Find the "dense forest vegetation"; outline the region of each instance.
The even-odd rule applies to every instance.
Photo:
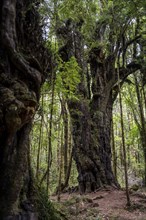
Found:
[[[62,192],[77,192],[81,194],[91,193],[109,186],[115,189],[126,188],[127,206],[131,206],[129,191],[130,187],[138,188],[146,185],[146,56],[146,3],[141,0],[94,0],[90,1],[86,0],[1,0],[0,5],[0,93],[1,97],[0,108],[0,219],[21,219],[43,220],[51,219],[57,220],[66,218],[62,212],[55,210],[49,199],[50,194],[56,193],[59,202]]]

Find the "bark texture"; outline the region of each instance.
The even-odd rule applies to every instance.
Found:
[[[44,82],[45,76],[44,72],[41,66],[45,66],[45,59],[42,59],[41,53],[45,52],[42,42],[42,32],[39,25],[40,18],[37,11],[38,1],[28,0],[4,0],[0,2],[0,27],[1,31],[0,38],[0,94],[1,98],[0,103],[0,168],[0,219],[6,219],[5,217],[16,213],[21,206],[19,198],[20,198],[20,194],[28,168],[29,135],[30,133],[32,120],[38,105],[41,84]],[[11,219],[17,219],[15,216]]]

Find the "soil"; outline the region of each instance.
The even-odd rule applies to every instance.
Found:
[[[62,213],[66,213],[67,219],[72,220],[146,220],[146,190],[139,190],[135,193],[134,191],[130,192],[131,206],[129,207],[126,206],[126,194],[124,190],[119,190],[111,188],[105,188],[96,192],[83,195],[81,195],[77,193],[65,193],[60,195],[60,200],[61,201],[57,202],[57,196],[52,196],[51,199],[52,200],[56,202],[60,208]]]

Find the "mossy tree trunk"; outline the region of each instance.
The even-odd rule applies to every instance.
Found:
[[[118,41],[115,51],[111,41],[111,54],[105,57],[102,46],[99,45],[104,35],[105,26],[100,25],[97,29],[93,40],[98,41],[99,46],[91,48],[87,58],[85,58],[84,54],[85,47],[83,37],[80,30],[82,23],[76,23],[76,24],[69,19],[64,26],[60,27],[57,31],[57,36],[64,40],[65,44],[60,48],[59,52],[61,57],[65,62],[69,60],[71,56],[75,56],[76,59],[80,68],[81,81],[77,86],[76,93],[78,100],[68,100],[68,105],[71,116],[73,140],[74,141],[73,152],[73,156],[76,162],[78,173],[79,173],[78,178],[81,193],[93,191],[102,186],[107,185],[117,185],[111,166],[111,133],[112,111],[113,104],[118,94],[118,88],[117,83],[118,81],[117,72],[115,65],[116,60],[119,50],[122,54],[122,49],[125,53],[125,48],[122,48]],[[133,62],[128,65],[128,66],[120,68],[120,82],[122,84],[127,76],[141,67]]]
[[[0,94],[1,98],[0,103],[0,219],[2,219],[6,216],[17,213],[18,207],[20,208],[20,202],[19,200],[21,191],[28,168],[29,139],[29,135],[31,130],[31,123],[34,115],[37,108],[40,94],[40,88],[45,78],[45,75],[40,65],[45,66],[45,59],[42,59],[41,52],[46,53],[42,44],[42,32],[39,26],[40,17],[37,11],[37,6],[33,0],[18,0],[20,1],[12,0],[2,0],[0,3],[0,27],[1,31],[0,38]]]
[[[99,97],[93,96],[89,106],[89,100],[82,98],[77,102],[69,101],[69,107],[71,115],[73,128],[73,134],[74,142],[73,153],[76,163],[79,174],[78,179],[81,193],[94,191],[100,187],[108,185],[118,185],[113,174],[111,166],[111,148],[110,144],[111,138],[111,132],[112,110],[112,97],[110,91],[106,91],[106,96],[108,93],[109,97],[105,102],[105,97],[103,100],[104,94],[102,93]]]

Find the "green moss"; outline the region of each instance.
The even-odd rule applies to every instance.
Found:
[[[38,219],[41,220],[67,220],[66,216],[60,211],[62,210],[58,210],[52,202],[50,201],[47,193],[46,190],[42,189],[39,189],[37,192],[36,205],[39,217]]]
[[[136,184],[133,185],[133,187],[132,185],[130,189],[134,191],[137,191],[139,188],[140,187]]]
[[[13,91],[11,91],[11,90],[7,88],[3,88],[3,90],[1,94],[1,97],[3,101],[3,105],[6,106],[10,104],[8,103],[12,103],[15,99],[15,97]]]
[[[36,106],[37,103],[35,94],[31,91],[29,91],[27,87],[26,88],[25,84],[22,84],[16,81],[14,82],[13,83],[12,89],[16,98],[21,101],[25,103],[26,104],[33,106]]]

